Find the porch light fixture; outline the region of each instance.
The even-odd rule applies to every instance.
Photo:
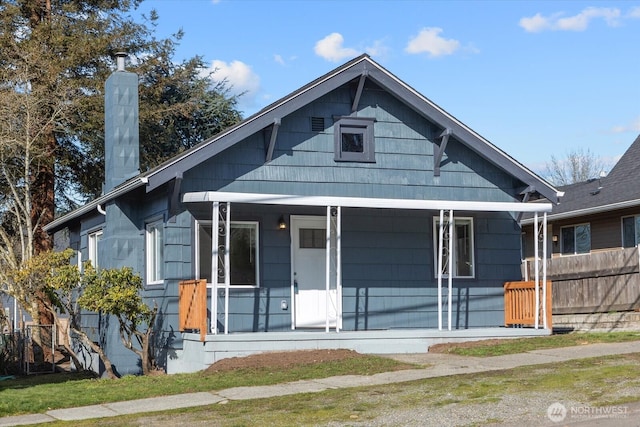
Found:
[[[279,229],[284,230],[287,228],[287,225],[283,216],[282,214],[279,218],[278,223],[278,227]]]

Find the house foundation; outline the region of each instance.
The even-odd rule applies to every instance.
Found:
[[[167,374],[193,372],[204,370],[217,361],[227,358],[244,356],[272,351],[286,351],[328,349],[349,349],[365,354],[378,354],[419,353],[428,352],[429,347],[435,344],[493,339],[503,339],[551,335],[551,331],[547,329],[523,328],[474,328],[450,331],[441,331],[433,329],[424,329],[408,330],[396,329],[372,331],[345,331],[328,333],[316,331],[303,331],[207,335],[203,343],[198,333],[183,333],[183,348],[174,352],[172,357],[167,360]]]

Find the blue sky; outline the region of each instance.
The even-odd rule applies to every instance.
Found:
[[[640,133],[640,1],[397,1],[333,0],[316,1],[202,0],[146,0],[138,10],[146,14],[152,7],[160,14],[157,36],[165,37],[182,28],[185,34],[177,51],[178,60],[201,54],[215,71],[214,78],[226,78],[235,91],[244,92],[240,105],[245,117],[358,55],[366,53],[395,75],[516,159],[537,172],[542,172],[552,155],[562,159],[570,151],[582,148],[611,163],[618,159]]]

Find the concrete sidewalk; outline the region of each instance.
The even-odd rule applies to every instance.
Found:
[[[422,368],[376,374],[369,376],[350,375],[300,381],[269,386],[239,387],[212,392],[204,392],[149,398],[81,407],[51,410],[43,414],[32,414],[0,418],[0,427],[35,424],[57,421],[71,421],[152,412],[214,404],[231,400],[244,400],[282,396],[300,393],[320,392],[325,390],[396,383],[445,376],[517,368],[515,367],[566,361],[587,358],[640,352],[640,341],[621,343],[595,344],[573,347],[539,350],[519,354],[482,358],[476,358],[434,353],[387,355],[397,360],[422,365]]]

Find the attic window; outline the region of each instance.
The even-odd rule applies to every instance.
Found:
[[[368,162],[375,162],[375,151],[373,126],[375,119],[369,118],[343,117],[337,120],[334,126],[335,161]]]
[[[311,117],[311,130],[314,132],[321,132],[323,131],[325,127],[324,122],[324,118],[322,117]]]

